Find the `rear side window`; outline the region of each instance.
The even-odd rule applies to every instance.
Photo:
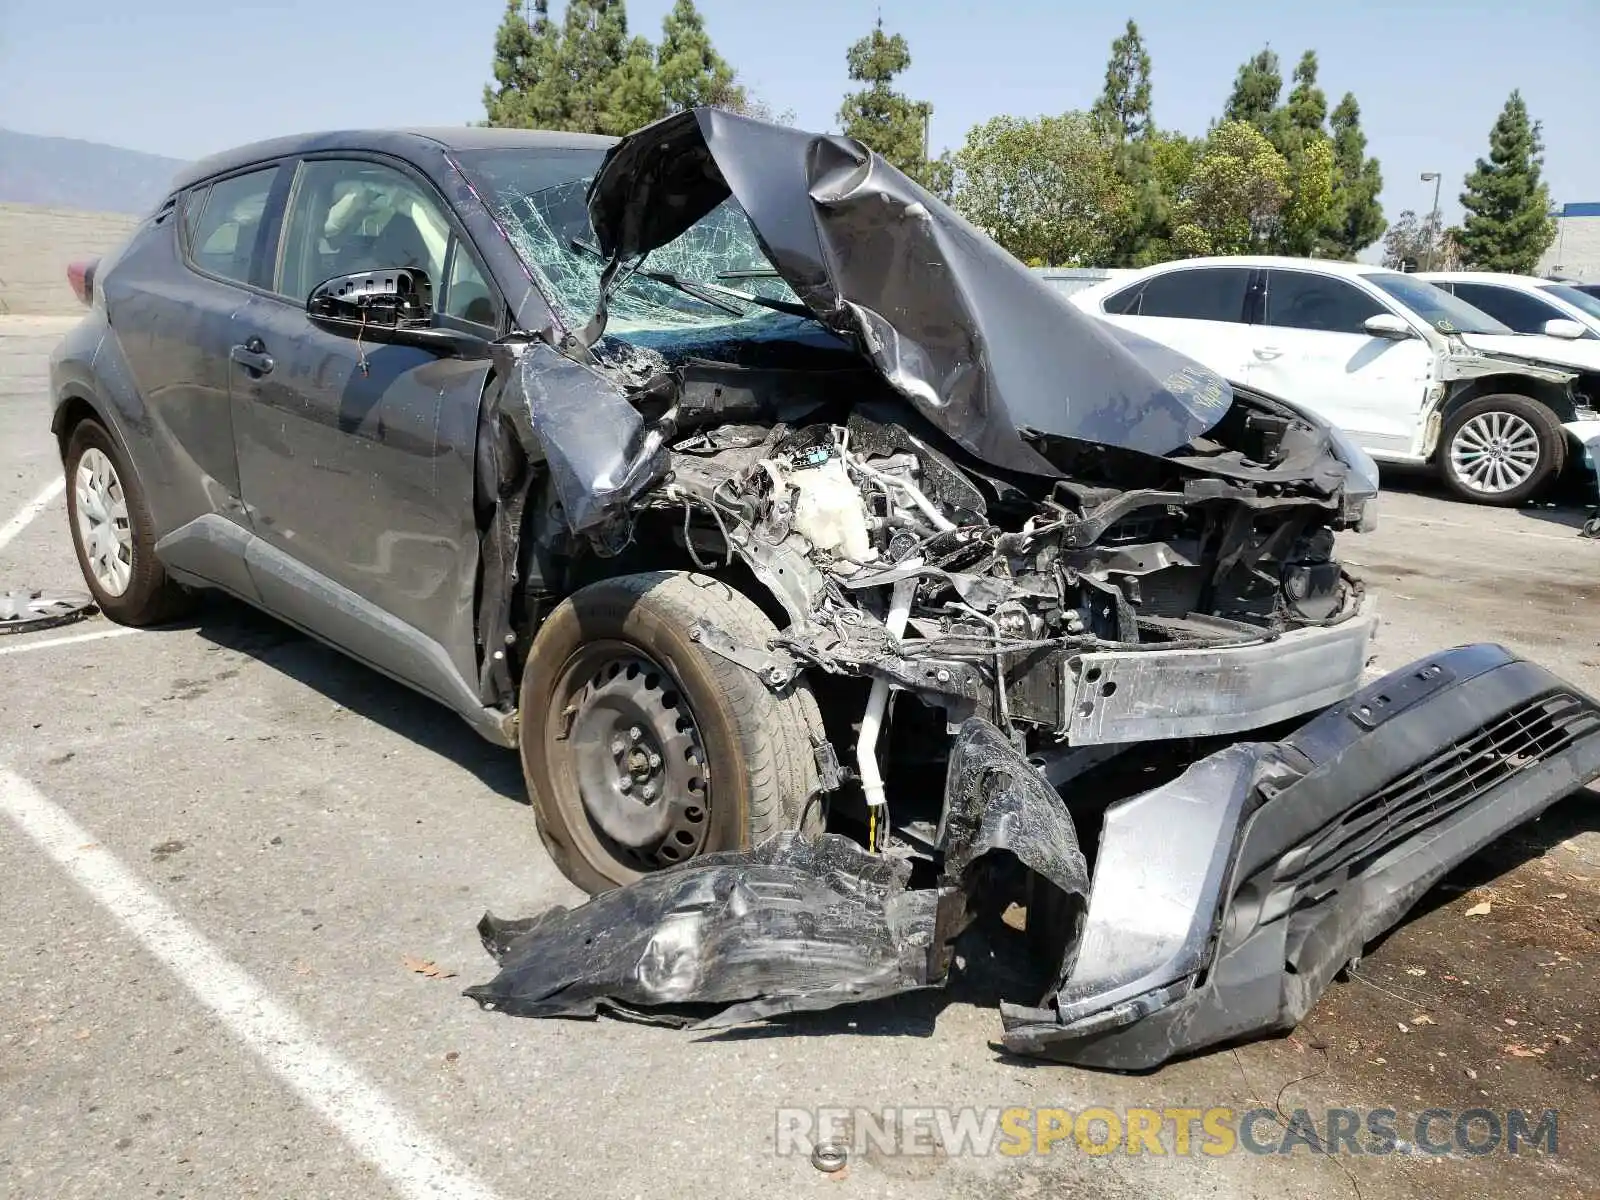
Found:
[[[1178,318],[1237,323],[1242,322],[1251,268],[1196,268],[1168,272],[1138,283],[1108,299],[1105,312],[1126,315]]]
[[[215,182],[203,193],[194,193],[186,203],[184,221],[190,261],[200,270],[239,283],[251,283],[251,270],[261,225],[277,168],[272,167]]]
[[[1495,318],[1518,333],[1540,333],[1548,320],[1565,318],[1566,314],[1552,304],[1538,297],[1512,289],[1489,285],[1456,281],[1453,285],[1454,294],[1469,304]]]
[[[1354,285],[1342,279],[1303,272],[1272,270],[1268,274],[1263,323],[1272,326],[1317,331],[1364,335],[1363,323],[1370,317],[1387,311],[1381,303]]]

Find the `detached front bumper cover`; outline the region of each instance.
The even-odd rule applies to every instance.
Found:
[[[1004,1046],[1017,1053],[1115,1069],[1149,1069],[1177,1055],[1297,1024],[1338,970],[1396,922],[1453,866],[1600,775],[1600,706],[1543,669],[1491,644],[1446,651],[1391,674],[1323,711],[1280,742],[1240,742],[1196,763],[1174,781],[1109,808],[1091,885],[1066,806],[991,725],[969,720],[952,751],[939,841],[945,864],[936,888],[909,889],[907,868],[830,834],[817,842],[785,834],[749,852],[712,855],[532,921],[502,923],[487,915],[479,929],[502,969],[492,981],[467,991],[484,1006],[522,1015],[590,1016],[601,1008],[706,1028],[886,996],[944,982],[952,959],[951,942],[997,894],[989,882],[1018,862],[1048,886],[1035,891],[1029,919],[1064,923],[1054,941],[1067,947],[1053,985],[1038,1006],[1001,1005]]]

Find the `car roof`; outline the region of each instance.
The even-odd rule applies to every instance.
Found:
[[[173,179],[172,190],[180,190],[206,178],[269,159],[328,149],[369,150],[399,154],[427,145],[453,150],[519,149],[609,149],[619,138],[571,132],[462,126],[391,129],[341,130],[297,134],[254,142],[214,154],[190,165]]]
[[[1293,269],[1351,278],[1396,273],[1393,269],[1377,265],[1335,260],[1266,255],[1239,255],[1235,256],[1208,256],[1173,260],[1132,271],[1115,280],[1108,280],[1095,286],[1102,287],[1107,283],[1123,282],[1169,270],[1202,267],[1225,267]]]
[[[1375,265],[1336,260],[1267,255],[1239,255],[1235,256],[1207,256],[1173,260],[1126,271],[1085,288],[1075,290],[1068,296],[1095,300],[1157,275],[1175,270],[1205,267],[1264,268],[1291,269],[1347,278],[1358,278],[1396,273],[1393,269]]]
[[[1474,282],[1514,287],[1523,290],[1531,290],[1555,281],[1514,273],[1478,271],[1441,271],[1439,272],[1418,272],[1419,277],[1430,281],[1439,280],[1470,283]]]

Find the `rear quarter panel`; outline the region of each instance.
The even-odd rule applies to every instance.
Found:
[[[197,516],[218,511],[240,521],[239,484],[228,405],[226,361],[216,362],[201,333],[207,308],[201,290],[218,286],[193,274],[179,261],[175,235],[177,217],[171,214],[144,222],[114,259],[104,260],[97,271],[95,306],[82,323],[66,336],[52,361],[52,387],[57,408],[53,426],[63,439],[85,402],[119,441],[146,495],[159,538]],[[212,403],[193,403],[209,390]],[[251,301],[247,294],[240,295],[241,309]]]

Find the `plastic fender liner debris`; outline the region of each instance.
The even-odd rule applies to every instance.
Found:
[[[947,782],[946,862],[957,874],[928,889],[909,890],[910,865],[902,859],[870,853],[843,835],[782,833],[749,851],[709,854],[596,897],[575,909],[556,908],[524,921],[502,921],[486,914],[479,934],[502,968],[493,981],[466,991],[484,1007],[524,1016],[592,1016],[599,1010],[712,1029],[785,1013],[879,998],[942,983],[950,965],[950,942],[970,923],[970,890],[981,902],[985,875],[975,865],[997,851],[1006,851],[1080,905],[1088,877],[1065,806],[990,724],[973,718],[959,734]]]

